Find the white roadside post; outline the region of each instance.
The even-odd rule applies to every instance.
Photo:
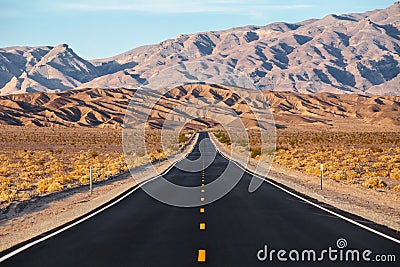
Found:
[[[93,186],[92,171],[92,167],[90,167],[90,195],[92,195],[93,190]]]
[[[320,188],[322,191],[323,176],[323,164],[320,164]]]

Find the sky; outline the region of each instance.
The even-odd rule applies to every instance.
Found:
[[[356,13],[385,8],[393,4],[395,0],[336,0],[332,1],[320,0],[175,0],[37,0],[0,0],[0,47],[17,46],[36,46],[45,45],[54,46],[64,43],[68,44],[77,54],[86,59],[106,58],[116,55],[142,45],[158,43],[164,40],[175,38],[177,34],[226,29],[239,26],[252,25],[266,25],[273,22],[297,22],[312,18],[321,18],[329,14]]]

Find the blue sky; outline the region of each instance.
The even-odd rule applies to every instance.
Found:
[[[265,25],[276,21],[295,22],[311,18],[319,18],[332,13],[339,14],[355,12],[362,12],[379,8],[385,8],[392,4],[395,0],[337,0],[333,1],[317,0],[279,0],[177,0],[72,0],[68,1],[48,0],[0,0],[0,47],[23,45],[35,46],[40,45],[49,45],[53,46],[63,43],[69,44],[72,49],[82,57],[86,59],[109,57],[126,51],[141,45],[157,43],[163,40],[174,38],[179,33],[193,33],[201,31],[220,30],[238,26],[251,25]]]

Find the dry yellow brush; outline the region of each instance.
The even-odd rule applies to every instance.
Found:
[[[273,162],[302,172],[311,175],[319,176],[321,164],[324,166],[324,176],[340,182],[344,182],[350,184],[359,184],[366,188],[383,188],[400,191],[400,132],[358,132],[310,131],[283,131],[277,131],[277,144]],[[250,157],[255,159],[264,160],[270,156],[270,152],[261,150],[259,138],[255,132],[250,132]],[[213,132],[220,142],[229,147],[231,144],[229,137],[225,132],[219,131]],[[236,147],[239,153],[240,147]]]
[[[67,152],[60,150],[40,151],[34,150],[30,151],[25,150],[21,151],[15,150],[7,152],[0,152],[0,196],[3,201],[10,202],[17,200],[27,200],[34,196],[53,192],[89,183],[89,167],[93,167],[93,175],[94,181],[98,181],[103,180],[127,170],[123,154],[118,152],[101,153],[94,151]]]
[[[48,129],[38,128],[38,130],[44,132],[44,136],[51,137],[50,133],[55,132],[55,140],[47,140],[44,144],[51,147],[38,151],[38,147],[43,146],[35,132],[28,132],[24,135],[20,135],[20,130],[0,131],[0,141],[5,149],[0,152],[0,203],[22,200],[28,200],[34,196],[43,195],[69,188],[77,187],[89,183],[89,170],[91,166],[94,182],[105,180],[128,170],[126,160],[131,168],[153,161],[161,160],[172,153],[165,153],[162,149],[159,132],[150,131],[146,137],[148,152],[138,153],[125,158],[121,150],[121,137],[116,134],[119,132],[91,132],[87,130]],[[190,140],[182,135],[179,139],[179,147],[181,148]],[[19,150],[14,148],[28,145],[32,146],[32,150]],[[25,139],[19,140],[26,135],[31,138],[28,143]],[[76,151],[76,143],[85,150]],[[66,136],[64,141],[59,140],[57,136]],[[88,146],[96,147],[99,149],[88,149]],[[98,144],[97,140],[101,141],[103,145]],[[20,139],[14,140],[17,135]],[[69,141],[73,140],[74,145]]]
[[[320,133],[299,133],[281,134],[278,139],[277,150],[275,157],[275,163],[289,167],[311,175],[320,175],[320,163],[324,164],[324,176],[332,179],[352,184],[359,184],[366,188],[386,188],[400,191],[400,133],[337,133],[324,132]]]

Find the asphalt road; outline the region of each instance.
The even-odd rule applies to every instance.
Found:
[[[163,266],[279,266],[400,266],[400,244],[339,218],[297,198],[266,182],[254,193],[248,193],[248,185],[252,176],[246,172],[232,191],[217,201],[199,207],[183,208],[166,205],[147,195],[143,190],[139,189],[111,207],[83,222],[27,249],[0,263],[0,266]],[[174,167],[163,176],[173,183],[199,188],[196,197],[207,199],[207,191],[201,193],[202,172],[187,172]],[[361,257],[364,250],[371,250],[372,254],[366,256],[374,261],[376,254],[395,254],[397,262],[340,261],[340,252],[345,256],[348,249],[358,249]],[[338,259],[334,261],[329,260],[327,251],[322,262],[316,262],[290,260],[289,255],[295,260],[297,254],[291,250],[298,250],[300,259],[305,250],[315,249],[318,259],[321,251],[330,247],[337,250]],[[223,172],[229,162],[218,153],[212,164],[204,170],[204,184],[209,184]],[[398,237],[395,233],[350,215],[346,215],[370,227],[381,230],[392,236]],[[200,159],[199,142],[187,159]],[[257,253],[262,259],[266,254],[262,250],[267,245],[268,254],[274,249],[272,261],[268,257],[263,261],[258,260]],[[206,152],[211,152],[216,149],[207,138],[204,142]],[[339,250],[336,241],[344,237],[348,246]],[[286,251],[285,255],[280,254],[281,258],[287,258],[286,262],[278,261],[277,251],[282,249]],[[199,258],[199,250],[205,250],[205,262],[198,262]],[[155,179],[146,185],[160,187],[160,179]],[[199,140],[206,138],[206,134],[200,134]],[[204,223],[204,230],[200,230],[200,223]],[[200,208],[204,208],[204,212],[200,213]],[[337,254],[331,252],[332,257]]]

